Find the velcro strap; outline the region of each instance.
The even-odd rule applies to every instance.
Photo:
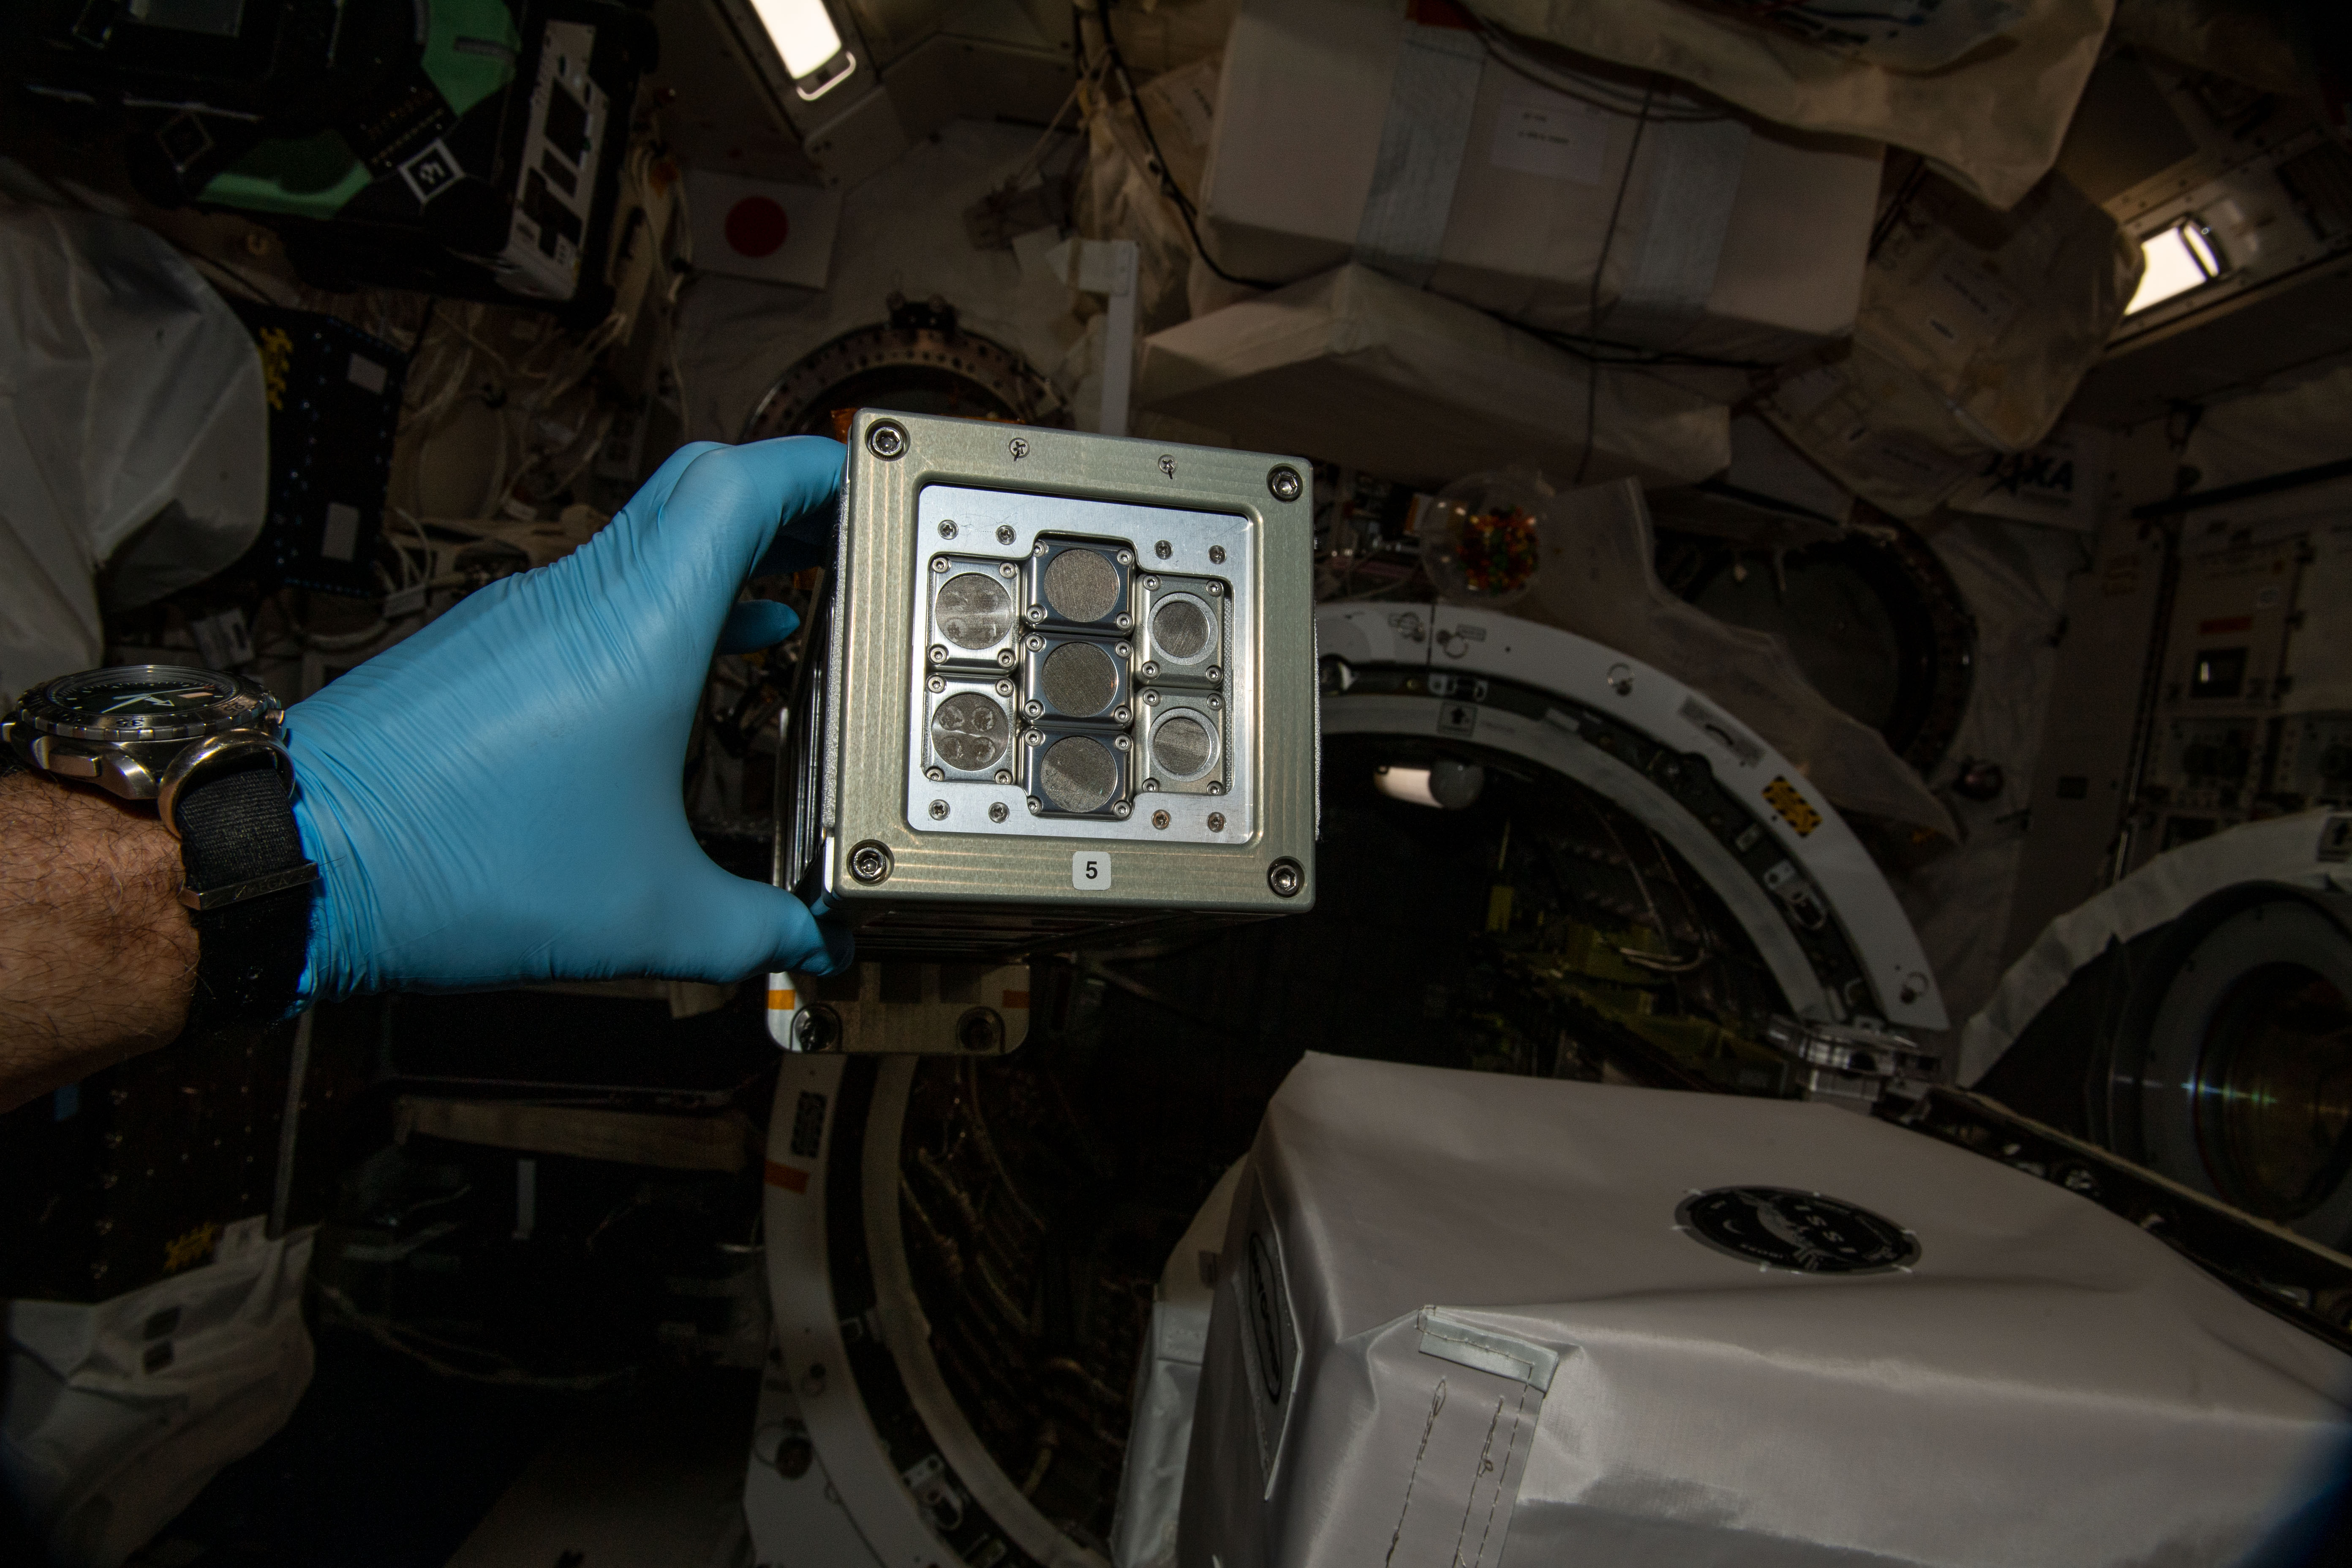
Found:
[[[199,963],[187,1031],[194,1033],[234,1024],[267,1023],[284,1016],[294,1005],[307,956],[315,881],[306,876],[290,888],[194,913],[192,919],[199,936]],[[296,872],[306,861],[284,782],[268,758],[256,758],[245,768],[200,778],[180,795],[176,807],[186,886],[193,894],[224,890]]]

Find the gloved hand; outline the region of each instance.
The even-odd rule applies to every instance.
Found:
[[[285,737],[298,785],[293,805],[304,846],[322,872],[302,993],[307,1002],[392,988],[447,989],[637,974],[728,982],[763,969],[828,973],[849,959],[847,933],[781,890],[724,872],[695,843],[684,812],[682,767],[691,725],[715,648],[736,653],[782,640],[798,620],[782,605],[733,602],[750,575],[830,562],[845,450],[824,437],[793,437],[729,448],[704,442],[679,449],[594,539],[562,561],[486,586],[424,629],[288,711]]]

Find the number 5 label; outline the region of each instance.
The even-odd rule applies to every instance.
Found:
[[[1071,879],[1074,889],[1089,891],[1108,889],[1112,884],[1112,868],[1108,855],[1099,851],[1079,851],[1072,855]]]

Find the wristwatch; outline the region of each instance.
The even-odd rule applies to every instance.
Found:
[[[140,665],[101,668],[58,678],[28,689],[0,726],[10,752],[34,770],[96,785],[129,801],[154,802],[164,826],[181,842],[184,881],[179,895],[199,934],[199,962],[189,1029],[273,1020],[291,1010],[307,953],[316,867],[305,858],[291,805],[292,767],[280,738],[283,707],[258,683],[244,677],[179,666]]]

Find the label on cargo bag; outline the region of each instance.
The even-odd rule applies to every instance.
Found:
[[[1515,79],[1505,88],[1488,156],[1493,166],[1586,185],[1601,184],[1605,172],[1610,115],[1560,93]]]

